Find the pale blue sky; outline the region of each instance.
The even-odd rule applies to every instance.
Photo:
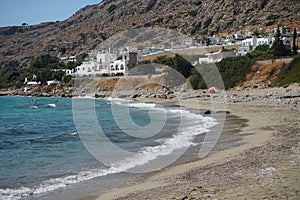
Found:
[[[98,4],[102,0],[0,0],[0,27],[16,25],[20,25],[23,23],[28,23],[29,25],[38,24],[42,22],[50,22],[61,21],[68,18],[81,8],[82,8],[88,5]]]

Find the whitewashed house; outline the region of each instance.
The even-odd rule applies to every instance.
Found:
[[[222,43],[220,41],[219,38],[215,37],[211,37],[209,38],[212,45],[218,45]]]
[[[73,75],[75,70],[73,69],[52,69],[52,71],[56,72],[61,71],[65,72],[66,75],[72,76]]]
[[[199,62],[200,64],[207,63],[216,63],[221,61],[225,58],[232,57],[236,57],[236,53],[234,52],[224,52],[221,51],[217,52],[208,54],[204,54],[208,57],[205,57],[199,58]]]
[[[111,76],[113,76],[119,74],[127,74],[128,72],[128,61],[127,59],[124,59],[120,60],[116,60],[112,63],[109,66],[107,73]]]
[[[245,36],[244,38],[244,35],[236,33],[237,34],[233,34],[233,38],[236,40],[244,40]]]
[[[253,38],[248,38],[244,40],[243,40],[239,43],[238,44],[238,55],[242,55],[240,56],[246,55],[246,54],[251,52],[256,48],[257,44],[257,38],[255,37]]]
[[[275,40],[275,38],[274,37],[270,37],[258,38],[254,37],[252,38],[248,38],[244,40],[243,40],[239,43],[238,44],[238,54],[242,56],[253,51],[257,47],[261,45],[269,45],[270,48],[273,44]],[[291,45],[290,39],[285,37],[283,37],[282,40],[283,44],[289,46]]]
[[[49,86],[50,85],[58,85],[62,82],[55,80],[49,80],[51,81],[47,81],[47,85]]]
[[[270,37],[266,37],[262,38],[257,38],[256,45],[255,49],[257,46],[264,45],[269,45],[269,47],[271,47],[274,41],[274,38]]]
[[[138,58],[139,60],[138,53],[136,52],[129,52],[124,54],[119,57],[116,54],[96,52],[89,54],[89,61],[84,62],[79,66],[76,67],[75,77],[80,77],[86,76],[90,77],[94,77],[106,75],[111,76],[119,75],[123,74],[124,75],[128,74],[128,70],[135,67],[138,63]]]
[[[89,77],[96,76],[95,70],[96,64],[96,62],[90,61],[86,61],[88,62],[83,62],[81,65],[76,67],[75,77],[76,75],[76,77],[89,76]]]
[[[293,36],[293,32],[291,28],[284,26],[286,27],[279,27],[280,32],[282,36],[290,37]],[[277,28],[274,28],[274,36],[277,32]]]

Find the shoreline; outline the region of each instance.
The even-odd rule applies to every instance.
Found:
[[[195,187],[191,184],[194,181],[192,177],[197,175],[195,171],[201,174],[212,170],[221,171],[225,168],[218,167],[230,163],[238,163],[242,158],[244,154],[248,154],[253,150],[261,148],[268,148],[268,144],[275,142],[280,144],[280,140],[284,140],[279,136],[274,134],[283,127],[291,126],[296,129],[299,124],[300,114],[297,108],[296,110],[284,107],[278,107],[278,105],[263,101],[250,102],[228,103],[227,107],[231,114],[248,120],[247,126],[242,128],[241,132],[239,133],[242,137],[244,144],[214,153],[202,159],[186,163],[168,167],[162,170],[146,175],[144,180],[136,185],[117,189],[93,199],[137,199],[141,198],[156,199],[183,199],[191,197],[204,199],[212,197],[224,198],[226,197],[230,199],[235,198],[241,198],[250,195],[258,199],[257,194],[244,191],[240,191],[239,196],[235,194],[230,194],[222,195],[218,191],[224,188],[227,190],[234,190],[225,185],[215,187],[216,184],[200,184],[203,180],[195,181],[199,185]],[[269,167],[258,169],[258,173],[265,170],[268,175],[274,175],[276,170],[280,171],[281,162],[273,165],[275,167]],[[180,101],[183,106],[192,109],[199,107],[193,98]],[[300,193],[300,188],[296,188],[293,192],[287,192],[291,197]],[[202,100],[200,108],[206,108],[209,103]],[[206,191],[214,188],[214,194],[208,196]],[[184,178],[184,184],[177,181],[183,176],[189,176]],[[292,135],[293,140],[297,141],[299,136]],[[258,190],[262,196],[268,194],[264,194],[264,190]],[[252,182],[240,184],[245,187]],[[294,144],[293,148],[297,148],[297,144]],[[254,155],[255,159],[261,155]],[[296,171],[300,166],[296,164]],[[241,171],[248,170],[241,167]],[[225,174],[225,178],[231,175]],[[210,182],[208,179],[203,182]],[[203,192],[203,187],[207,188]],[[292,178],[293,174],[288,178]],[[252,167],[250,163],[249,167]]]
[[[296,159],[300,152],[299,147],[300,141],[299,137],[300,111],[300,99],[297,95],[300,90],[299,86],[288,88],[276,88],[268,90],[234,91],[227,91],[226,98],[227,106],[226,110],[220,110],[248,120],[247,124],[238,135],[242,137],[243,144],[238,146],[234,146],[228,149],[212,153],[208,156],[202,159],[196,159],[186,163],[171,165],[161,170],[145,174],[139,179],[138,184],[117,188],[99,197],[93,193],[93,195],[84,195],[85,199],[172,199],[198,198],[203,199],[213,197],[219,198],[240,199],[249,195],[255,199],[261,199],[257,195],[265,196],[266,198],[270,198],[274,196],[285,197],[273,190],[279,189],[283,194],[292,198],[300,193],[300,189],[290,184],[300,179],[295,172],[300,172],[299,160]],[[192,96],[188,93],[183,94],[188,98],[181,98],[179,104],[173,99],[147,98],[137,98],[132,100],[143,103],[159,103],[167,107],[183,107],[186,109],[199,109],[204,111],[209,109],[211,103],[205,95],[199,95],[200,91]],[[259,188],[255,181],[259,181],[267,178],[272,183],[268,191]],[[229,187],[227,179],[240,188],[238,191]],[[278,180],[286,185],[273,186]],[[288,163],[293,163],[292,168],[285,165],[284,160]],[[254,187],[256,192],[249,193],[248,190],[253,190]],[[265,152],[272,156],[264,157]],[[287,184],[292,190],[285,189]],[[234,191],[234,194],[230,194],[226,191]],[[292,98],[277,98],[287,96]],[[211,183],[214,179],[218,183]],[[239,196],[232,196],[237,192]],[[273,193],[267,193],[270,189]],[[284,177],[288,176],[287,181]],[[291,171],[290,174],[285,171]],[[283,151],[284,155],[280,155]],[[296,180],[292,180],[294,176]],[[247,185],[251,185],[250,189]],[[284,92],[291,92],[287,94]],[[259,183],[263,185],[266,183]]]

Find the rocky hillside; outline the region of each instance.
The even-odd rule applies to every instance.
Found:
[[[116,33],[132,28],[145,27],[161,27],[175,29],[183,33],[191,35],[211,34],[220,32],[236,32],[236,30],[251,30],[266,26],[267,21],[270,28],[277,23],[284,21],[286,25],[292,24],[300,28],[300,4],[299,0],[286,0],[282,1],[274,0],[173,0],[103,0],[101,3],[83,8],[65,21],[44,23],[38,25],[28,26],[17,26],[0,28],[0,66],[19,67],[26,66],[31,57],[41,54],[48,53],[53,55],[57,55],[61,49],[66,49],[65,55],[68,55],[86,52],[98,46],[100,43]]]

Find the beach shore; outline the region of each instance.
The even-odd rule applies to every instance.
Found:
[[[299,87],[294,87],[290,88],[281,88],[261,90],[241,91],[227,91],[226,110],[232,114],[248,120],[247,126],[242,128],[238,134],[243,136],[243,144],[224,150],[212,153],[208,156],[199,160],[174,166],[171,166],[159,171],[141,177],[138,184],[115,189],[98,197],[88,197],[85,199],[116,199],[120,200],[127,199],[298,199],[300,195],[300,127],[299,97],[296,95],[285,98],[288,93],[300,94]],[[185,98],[180,100],[180,105],[192,109],[208,109],[211,102],[207,99],[201,99],[198,94],[198,97]],[[171,103],[175,100],[139,99],[141,101]],[[270,98],[253,98],[253,97],[266,96]],[[284,98],[277,98],[278,95]]]

